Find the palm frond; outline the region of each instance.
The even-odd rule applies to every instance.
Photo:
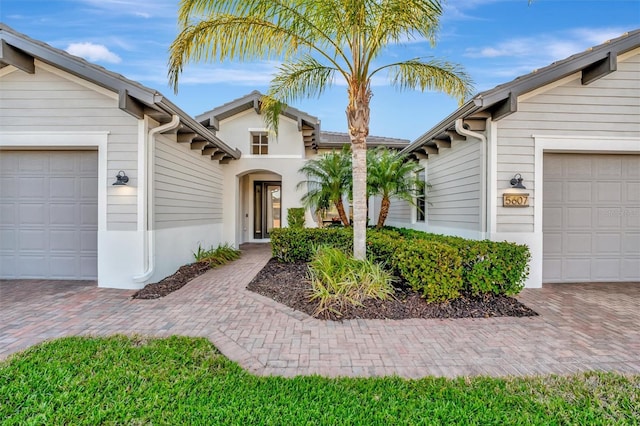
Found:
[[[374,73],[383,70],[388,70],[391,84],[403,90],[407,89],[432,90],[440,91],[457,98],[461,105],[472,93],[473,87],[471,78],[459,65],[440,60],[434,59],[424,62],[421,57],[407,61],[395,63],[378,68]]]

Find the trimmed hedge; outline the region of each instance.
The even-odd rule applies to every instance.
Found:
[[[430,301],[440,301],[454,299],[460,296],[460,292],[467,291],[476,295],[488,293],[514,295],[521,291],[529,272],[530,253],[527,246],[508,242],[479,241],[427,233],[410,229],[388,227],[378,231],[370,229],[367,233],[367,254],[370,259],[383,264],[385,268],[406,281],[414,290],[419,292]],[[283,228],[273,230],[271,236],[273,256],[284,262],[309,261],[318,246],[328,245],[348,252],[352,252],[352,228],[317,228],[297,229]]]
[[[392,256],[392,260],[401,277],[405,279],[414,290],[421,293],[430,302],[437,302],[459,298],[463,286],[461,260],[458,252],[455,248],[439,242],[423,240],[417,240],[401,244]]]
[[[486,240],[479,241],[466,239],[459,237],[427,233],[411,229],[401,228],[388,228],[382,232],[391,232],[395,235],[400,235],[409,240],[424,240],[440,242],[456,248],[462,260],[463,271],[462,278],[465,284],[465,289],[470,291],[475,295],[486,293],[513,295],[517,294],[523,289],[525,281],[529,274],[530,253],[527,246],[509,242],[498,242]]]
[[[271,230],[270,235],[273,256],[279,260],[285,262],[297,262],[302,261],[307,262],[311,260],[318,246],[323,245],[339,248],[346,252],[351,252],[353,249],[353,236],[351,228],[335,227],[337,228],[305,228],[301,229],[283,228],[275,228]]]
[[[301,229],[305,227],[305,209],[301,207],[297,208],[289,208],[287,211],[287,218],[289,227],[296,229]]]

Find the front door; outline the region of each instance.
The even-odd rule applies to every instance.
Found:
[[[256,181],[254,184],[254,239],[262,239],[270,237],[270,233],[273,228],[280,228],[281,224],[281,182],[270,182]]]

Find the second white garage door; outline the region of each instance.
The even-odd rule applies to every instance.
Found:
[[[0,151],[0,278],[97,279],[97,151]]]
[[[640,155],[564,154],[544,154],[543,219],[543,282],[593,282],[640,281]]]

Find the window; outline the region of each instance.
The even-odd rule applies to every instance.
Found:
[[[416,196],[416,222],[425,222],[426,216],[426,208],[425,179],[425,174],[424,169],[416,172],[416,179],[424,184],[419,187]]]
[[[268,136],[266,132],[252,132],[251,135],[252,140],[251,147],[251,153],[254,155],[268,155]]]

